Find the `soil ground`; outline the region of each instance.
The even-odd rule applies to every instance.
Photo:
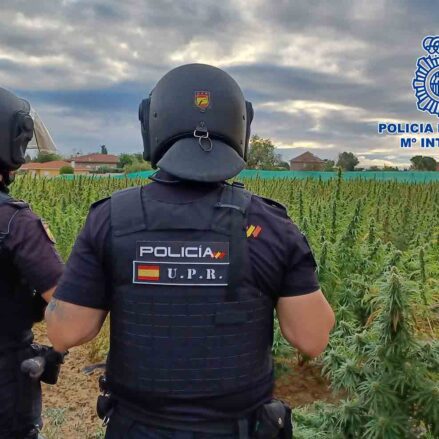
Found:
[[[103,438],[104,431],[98,418],[95,409],[98,392],[98,378],[102,372],[99,368],[89,375],[84,374],[82,369],[90,365],[85,347],[80,347],[71,350],[63,367],[57,386],[43,385],[44,399],[44,419],[45,425],[43,433],[47,439],[94,439]],[[276,383],[276,396],[289,403],[293,407],[309,404],[317,400],[333,402],[338,398],[331,392],[327,381],[321,377],[319,368],[311,364],[298,365],[296,360],[291,360],[282,368],[287,370],[281,374]],[[40,326],[35,329],[36,341],[43,343],[47,343],[44,333],[44,327]]]

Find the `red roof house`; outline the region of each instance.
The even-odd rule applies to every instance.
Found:
[[[66,166],[71,166],[71,163],[64,161],[59,160],[57,161],[51,161],[43,163],[30,162],[23,165],[20,170],[33,175],[42,176],[56,176],[60,174],[60,169]],[[89,174],[90,170],[82,166],[78,166],[74,168],[74,174]]]
[[[116,168],[119,161],[119,157],[115,155],[94,153],[81,156],[75,156],[71,158],[71,162],[73,163],[75,168],[78,164],[79,165],[86,168],[91,170],[95,170],[102,167]]]
[[[290,160],[290,170],[311,171],[319,171],[323,170],[325,163],[324,161],[308,151]]]

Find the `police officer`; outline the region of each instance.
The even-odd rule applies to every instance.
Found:
[[[334,320],[332,311],[319,288],[315,272],[316,264],[306,240],[289,218],[284,207],[274,201],[253,195],[238,184],[225,183],[244,169],[253,112],[251,104],[245,100],[237,83],[224,71],[208,65],[193,64],[179,67],[166,74],[140,106],[139,115],[144,145],[144,156],[158,171],[148,185],[120,191],[92,206],[84,228],[79,236],[55,295],[46,312],[49,337],[57,350],[62,351],[90,340],[97,335],[108,312],[111,320],[110,348],[104,392],[111,400],[101,400],[100,409],[108,424],[107,438],[201,438],[290,437],[288,408],[273,399],[273,367],[271,354],[273,333],[273,312],[276,307],[283,334],[288,341],[307,355],[316,356],[325,348]]]
[[[30,115],[29,103],[0,87],[0,438],[36,438],[41,425],[41,392],[39,380],[33,380],[21,370],[21,363],[35,355],[36,348],[40,354],[42,349],[31,345],[33,338],[31,329],[34,322],[42,320],[45,306],[50,300],[56,285],[62,273],[63,265],[43,224],[24,202],[17,201],[8,195],[8,186],[13,178],[13,172],[23,164],[26,148],[33,135],[33,121]]]

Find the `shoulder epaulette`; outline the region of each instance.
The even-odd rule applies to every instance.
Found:
[[[269,205],[270,206],[275,207],[281,209],[282,209],[286,214],[287,210],[286,206],[274,200],[265,197],[259,196],[259,197],[264,203]]]
[[[101,199],[92,203],[91,206],[91,208],[94,208],[106,201],[109,200],[110,200],[111,197],[108,197]]]
[[[12,206],[18,209],[29,208],[29,204],[23,201],[13,200],[7,204],[11,206]]]

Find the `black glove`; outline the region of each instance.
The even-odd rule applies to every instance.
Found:
[[[22,372],[28,374],[32,379],[39,380],[52,385],[57,383],[61,365],[64,363],[64,358],[67,353],[60,353],[56,351],[51,347],[37,344],[32,344],[32,349],[34,353],[33,357],[24,361],[21,365]]]
[[[46,363],[43,374],[41,376],[41,381],[49,384],[53,385],[57,383],[61,367],[64,362],[64,358],[68,353],[61,353],[56,351],[51,347],[49,347],[46,352],[44,356]]]

